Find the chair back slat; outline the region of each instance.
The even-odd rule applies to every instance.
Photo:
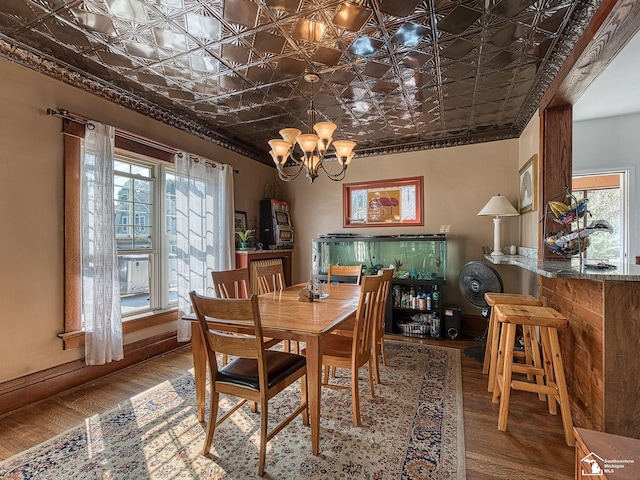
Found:
[[[283,290],[285,287],[285,282],[282,262],[277,264],[265,265],[259,265],[255,267],[255,271],[258,282],[259,290],[259,294],[269,293],[275,291]]]
[[[372,341],[377,311],[376,304],[378,295],[382,281],[382,275],[374,276],[363,276],[359,300],[355,318],[352,349],[352,358],[356,360],[358,364],[369,359],[371,355]]]
[[[215,271],[212,272],[212,277],[215,293],[217,298],[248,298],[250,290],[249,272],[248,268],[242,268],[233,270]]]
[[[385,324],[385,318],[388,295],[391,288],[391,283],[394,270],[393,268],[383,268],[381,271],[382,279],[376,305],[376,320],[374,341],[377,341],[384,336]]]

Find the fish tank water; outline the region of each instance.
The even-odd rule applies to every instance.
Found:
[[[394,278],[407,279],[441,280],[446,282],[446,234],[436,234],[383,236],[373,236],[342,234],[329,234],[312,240],[313,267],[320,281],[326,280],[329,264],[348,265],[365,265],[365,275],[375,275],[379,269],[395,266]]]

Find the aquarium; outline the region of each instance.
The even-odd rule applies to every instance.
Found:
[[[332,234],[313,239],[312,244],[313,265],[315,271],[319,273],[320,280],[326,279],[329,264],[350,265],[360,264],[365,266],[365,275],[375,275],[380,268],[395,267],[394,278],[405,279],[432,280],[439,280],[446,281],[446,235],[441,234],[408,235],[386,236],[371,236],[340,234]]]

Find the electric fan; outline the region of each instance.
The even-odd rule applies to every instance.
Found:
[[[482,309],[482,315],[487,321],[487,329],[490,315],[490,306],[485,302],[484,294],[488,292],[503,293],[503,285],[501,277],[495,269],[489,265],[479,261],[471,261],[464,265],[461,270],[459,276],[459,287],[462,294],[467,301],[476,307]],[[483,361],[486,342],[487,330],[480,340],[483,345],[467,347],[464,351],[465,355],[475,360]]]

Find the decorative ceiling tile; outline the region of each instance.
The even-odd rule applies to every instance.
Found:
[[[482,16],[482,12],[459,5],[457,6],[439,22],[437,24],[437,29],[454,34],[459,34],[464,32],[468,28],[477,20]]]
[[[366,24],[369,19],[373,15],[373,11],[365,7],[349,2],[344,2],[332,20],[333,24],[337,26],[353,32],[357,32]]]
[[[258,6],[249,0],[224,0],[223,17],[226,21],[250,28],[254,27],[256,25],[258,12]]]
[[[294,125],[305,131],[312,87],[302,79],[305,72],[318,72],[320,80],[313,88],[318,117],[337,123],[341,138],[350,138],[359,143],[355,150],[363,155],[515,137],[522,131],[578,33],[585,28],[599,0],[430,0],[137,0],[3,0],[0,9],[0,41],[11,46],[0,51],[7,58],[202,137],[270,165],[267,142],[281,128]]]

